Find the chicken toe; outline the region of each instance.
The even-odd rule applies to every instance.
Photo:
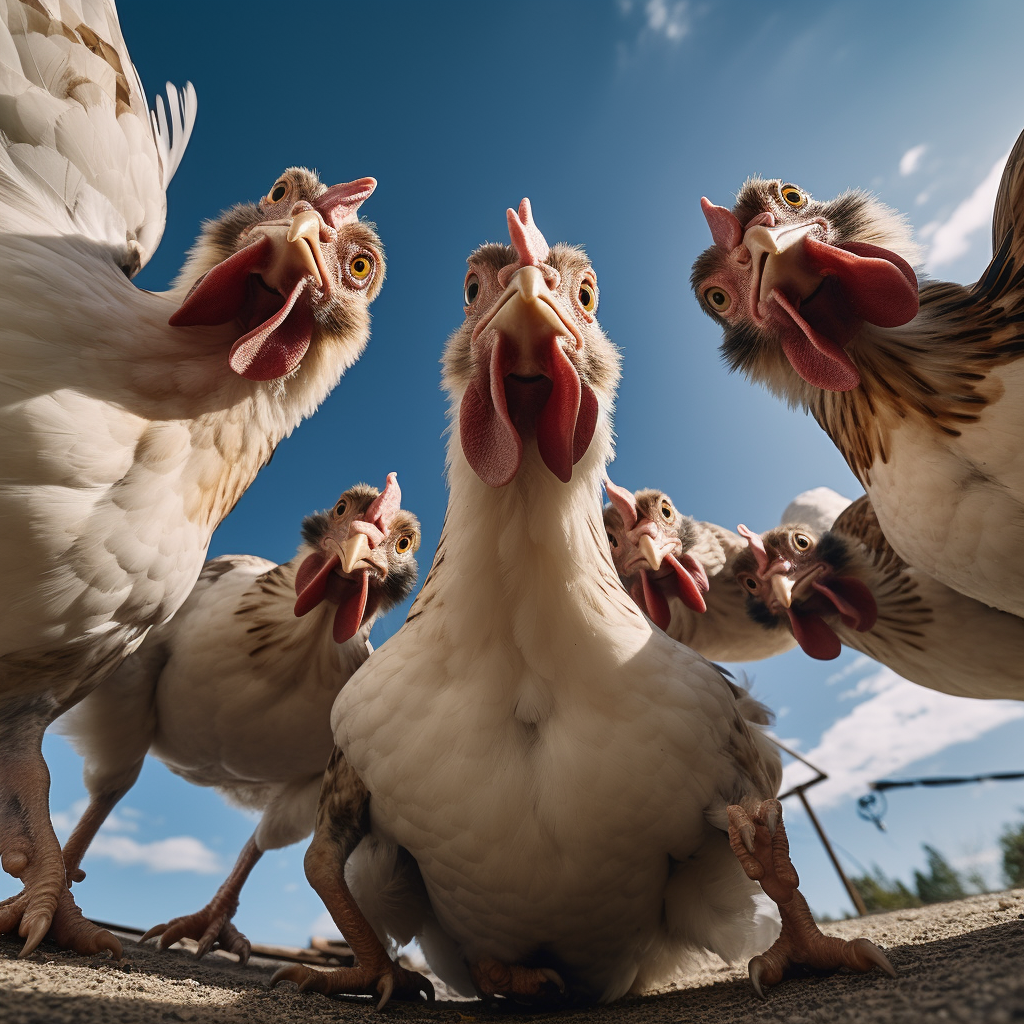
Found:
[[[492,958],[485,958],[470,967],[471,977],[480,994],[485,997],[499,995],[541,998],[565,994],[565,984],[555,970],[547,968],[531,968],[516,964],[509,965]]]
[[[750,980],[757,994],[763,997],[765,986],[775,985],[785,977],[801,970],[830,971],[845,967],[864,973],[876,966],[895,978],[896,972],[882,950],[863,937],[849,941],[824,935],[814,921],[806,901],[798,889],[799,877],[790,859],[788,841],[782,819],[781,806],[777,800],[765,800],[752,816],[735,804],[728,809],[730,845],[748,876],[758,881],[765,892],[778,906],[782,921],[782,930],[776,942],[764,953],[753,958],[748,966]]]
[[[431,1003],[435,999],[434,990],[430,981],[416,972],[410,971],[385,958],[374,966],[358,964],[354,966],[325,971],[296,964],[281,968],[271,978],[271,988],[284,980],[296,983],[300,991],[313,991],[328,995],[337,993],[352,994],[367,994],[380,997],[376,1009],[381,1010],[392,997],[405,1000],[418,1001],[422,995]]]

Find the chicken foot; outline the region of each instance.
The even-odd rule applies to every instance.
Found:
[[[209,904],[201,910],[152,927],[141,937],[140,942],[159,936],[158,948],[165,949],[183,937],[195,939],[199,944],[195,954],[196,959],[203,958],[215,945],[238,956],[240,964],[246,964],[251,953],[251,942],[230,922],[238,908],[240,892],[251,871],[262,855],[253,835],[245,844],[231,872],[219,888]]]
[[[565,984],[555,970],[547,968],[530,968],[517,964],[509,965],[492,958],[485,958],[470,966],[470,973],[474,984],[483,998],[497,995],[510,996],[542,997],[565,993]]]
[[[420,974],[405,969],[392,960],[356,903],[344,879],[344,863],[369,829],[369,792],[336,747],[322,784],[314,836],[303,861],[307,879],[322,900],[357,958],[355,966],[323,971],[300,965],[282,967],[271,978],[271,987],[282,981],[293,981],[301,991],[309,990],[327,994],[342,993],[380,996],[376,1009],[382,1009],[391,997],[418,1000],[422,992],[431,1002],[435,998],[432,984]]]
[[[799,877],[789,857],[789,847],[779,800],[764,800],[752,816],[736,804],[728,808],[730,845],[748,877],[759,882],[764,891],[778,906],[782,921],[782,932],[769,950],[751,960],[748,966],[750,980],[757,994],[763,998],[763,985],[775,985],[795,968],[803,967],[818,970],[834,970],[844,966],[864,973],[876,966],[895,978],[896,972],[881,949],[864,937],[849,941],[823,935],[815,923],[805,899],[798,889]]]
[[[123,955],[120,942],[110,933],[85,919],[68,890],[64,861],[49,815],[49,772],[41,751],[42,735],[55,714],[50,701],[39,698],[7,701],[0,709],[0,861],[6,872],[23,881],[23,892],[0,902],[0,933],[15,931],[26,940],[19,957],[28,956],[46,936],[62,947],[88,956],[107,949],[118,960]]]

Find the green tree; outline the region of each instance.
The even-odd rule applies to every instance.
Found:
[[[960,875],[935,848],[927,844],[921,844],[927,858],[929,872],[926,876],[915,869],[914,876],[916,891],[921,903],[931,903],[963,898],[967,893]]]
[[[1007,826],[999,838],[999,842],[1003,852],[1003,870],[1004,878],[1008,887],[1024,887],[1024,821],[1016,826]]]
[[[878,865],[874,865],[872,873],[852,878],[851,882],[859,892],[868,911],[894,910],[903,908],[921,906],[921,900],[901,881],[887,878]]]

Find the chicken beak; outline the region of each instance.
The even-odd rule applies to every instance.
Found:
[[[647,562],[652,572],[660,569],[664,554],[658,550],[650,536],[645,534],[639,538],[637,546],[638,551]]]
[[[776,598],[785,609],[791,608],[792,601],[793,581],[787,576],[776,574],[771,577],[771,588]]]
[[[553,336],[571,336],[578,346],[578,340],[570,331],[555,309],[554,298],[541,270],[534,266],[526,266],[519,269],[511,278],[500,306],[488,326],[518,341],[518,359],[515,372],[524,376],[531,376],[544,372],[534,353]]]
[[[773,289],[784,283],[786,296],[798,296],[801,300],[810,296],[821,285],[822,275],[808,264],[801,241],[819,227],[819,220],[804,223],[771,227],[761,224],[748,228],[743,237],[743,243],[750,253],[755,268],[764,263],[759,286],[758,301],[763,302],[769,298]]]
[[[346,573],[351,573],[358,563],[370,557],[372,551],[366,534],[356,533],[347,538],[339,547],[338,551],[341,562],[341,568]]]
[[[317,211],[312,209],[304,209],[293,216],[288,223],[274,223],[258,226],[251,234],[268,236],[274,242],[271,259],[267,265],[260,269],[260,274],[267,286],[285,294],[290,292],[298,279],[308,276],[312,278],[318,288],[329,294],[330,290],[330,277],[325,266],[320,246],[322,230],[330,231]]]

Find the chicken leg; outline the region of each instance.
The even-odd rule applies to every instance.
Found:
[[[517,964],[507,965],[493,958],[486,958],[470,966],[470,973],[474,984],[483,997],[492,997],[496,995],[533,997],[537,998],[565,993],[565,985],[561,978],[554,970],[547,968],[530,968]]]
[[[752,817],[738,804],[728,807],[730,844],[748,877],[759,882],[764,891],[778,906],[782,921],[782,931],[775,943],[764,953],[753,958],[748,966],[750,980],[758,996],[764,997],[762,985],[775,985],[795,967],[801,966],[819,970],[833,970],[844,966],[864,973],[877,966],[894,978],[897,974],[888,959],[876,945],[864,938],[848,941],[822,934],[813,920],[806,901],[798,889],[799,877],[789,857],[789,848],[779,800],[764,800]]]
[[[215,943],[221,948],[237,955],[241,964],[246,964],[251,953],[250,941],[230,923],[238,907],[240,892],[251,871],[262,855],[253,835],[245,844],[231,872],[207,906],[193,914],[175,918],[170,921],[150,928],[141,938],[140,943],[159,935],[158,948],[165,949],[183,937],[194,938],[199,944],[194,956],[198,959],[206,955]]]
[[[279,969],[271,978],[271,987],[285,980],[295,982],[301,991],[311,990],[325,994],[342,993],[380,995],[376,1009],[382,1009],[393,995],[399,998],[417,1000],[422,993],[434,1001],[433,985],[420,974],[404,969],[392,960],[356,903],[344,879],[345,862],[366,833],[369,825],[369,793],[339,749],[335,748],[323,781],[314,837],[304,859],[306,877],[321,898],[356,957],[356,966],[320,971],[300,965],[293,965]]]
[[[47,935],[61,946],[87,956],[108,949],[115,958],[122,957],[122,945],[110,932],[95,926],[84,918],[68,890],[64,860],[49,817],[49,774],[41,749],[43,732],[59,710],[48,697],[7,699],[0,708],[0,848],[3,869],[24,883],[22,892],[0,903],[0,934],[16,930],[26,940],[19,956],[28,956]]]

